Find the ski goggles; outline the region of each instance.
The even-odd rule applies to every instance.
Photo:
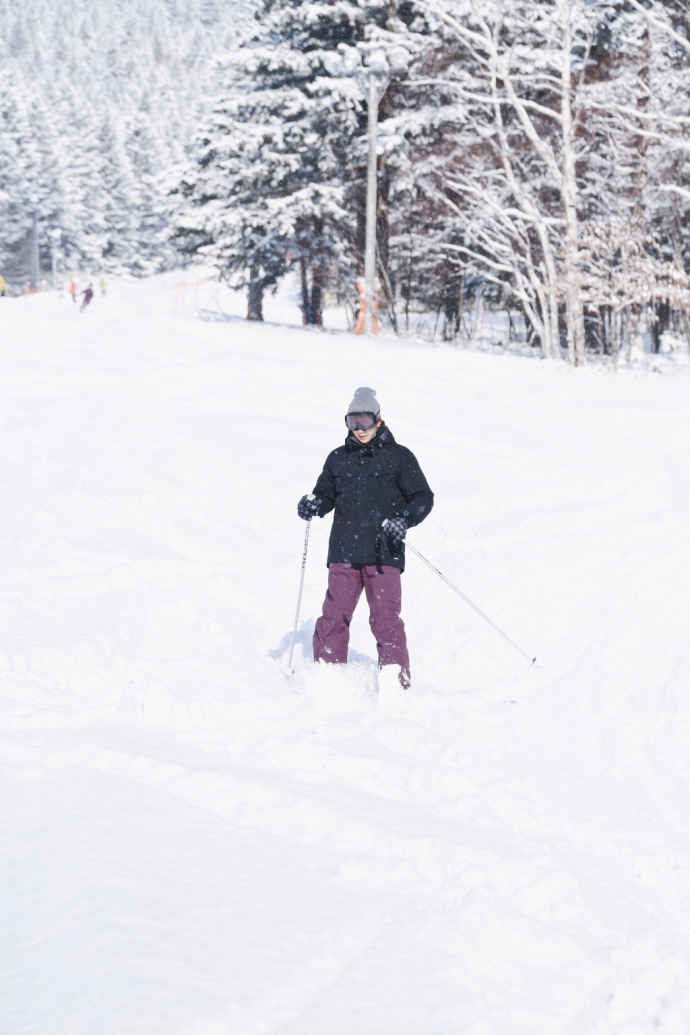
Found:
[[[375,426],[377,422],[377,416],[371,413],[350,413],[345,416],[345,421],[347,426],[350,431],[361,430],[369,430]]]

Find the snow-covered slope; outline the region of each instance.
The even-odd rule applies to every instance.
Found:
[[[178,275],[134,285],[113,283],[82,317],[67,299],[50,296],[0,301],[3,376],[0,636],[1,879],[5,907],[0,939],[3,1029],[9,1035],[353,1035],[639,1035],[690,1028],[689,778],[688,524],[690,519],[688,375],[574,370],[533,361],[311,332],[284,323],[296,310],[275,302],[266,326],[198,320],[192,310],[217,307],[208,285],[184,287]],[[357,384],[374,385],[395,436],[415,451],[436,493],[436,509],[409,540],[540,662],[532,669],[413,556],[404,577],[405,611],[416,687],[407,700],[386,711],[375,699],[375,655],[363,603],[353,625],[351,666],[314,672],[308,646],[324,590],[328,520],[313,523],[294,679],[284,677],[305,528],[295,515],[296,499],[311,488],[327,452],[344,437],[343,411]]]

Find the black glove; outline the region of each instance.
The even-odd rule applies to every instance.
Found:
[[[319,497],[309,494],[302,497],[299,502],[297,508],[298,516],[307,521],[318,515],[323,501]]]
[[[407,520],[403,516],[384,519],[382,523],[382,528],[384,532],[390,552],[395,556],[399,554],[403,545],[408,527]]]

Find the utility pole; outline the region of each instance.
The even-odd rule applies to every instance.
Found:
[[[377,150],[376,143],[379,99],[376,74],[370,69],[368,76],[368,160],[366,216],[365,263],[365,317],[364,332],[368,335],[372,334],[373,320],[373,310],[375,295],[376,265],[376,228],[377,206]]]
[[[374,304],[376,295],[377,243],[377,132],[379,103],[393,75],[403,72],[407,68],[408,54],[401,48],[393,48],[388,50],[374,49],[370,46],[367,50],[366,61],[359,65],[357,73],[361,83],[366,79],[368,114],[368,149],[365,250],[364,291],[364,318],[363,329],[365,334],[371,334],[374,326]]]

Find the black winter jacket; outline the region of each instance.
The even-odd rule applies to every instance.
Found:
[[[330,453],[313,491],[323,501],[318,515],[323,516],[335,509],[329,544],[327,563],[348,563],[354,566],[377,564],[392,565],[404,571],[404,547],[398,556],[392,556],[381,528],[382,520],[404,515],[409,526],[417,525],[428,515],[433,505],[433,494],[413,453],[397,443],[390,431],[383,422],[372,441],[362,446],[352,435],[348,435],[345,444]]]

